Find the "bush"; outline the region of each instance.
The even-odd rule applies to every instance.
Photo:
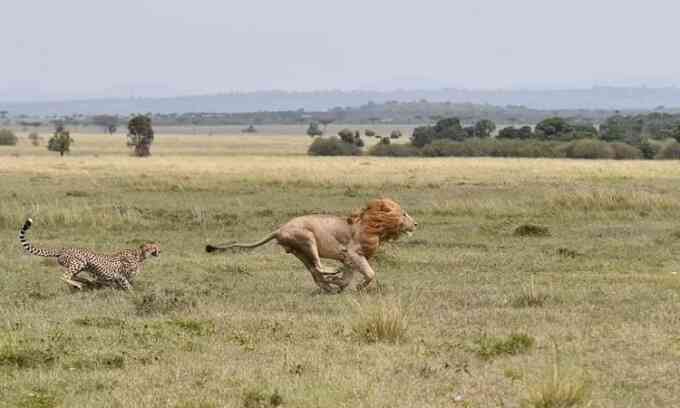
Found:
[[[389,144],[379,143],[372,147],[369,151],[369,155],[375,156],[390,157],[412,157],[421,155],[421,150],[412,145],[404,144]]]
[[[382,298],[374,303],[356,303],[357,309],[356,315],[352,321],[352,331],[356,338],[369,343],[383,342],[390,343],[400,343],[405,339],[408,328],[409,319],[408,312],[399,299],[391,298]]]
[[[430,157],[528,157],[534,158],[539,157],[564,157],[563,152],[558,149],[559,144],[552,142],[523,141],[515,140],[476,139],[472,138],[462,142],[436,141],[426,146],[422,150],[422,155]]]
[[[640,144],[640,150],[644,159],[654,159],[663,146],[663,145],[655,141],[653,141],[648,138],[643,138]]]
[[[635,160],[643,158],[641,150],[634,146],[624,143],[610,143],[610,147],[611,147],[614,153],[614,159],[621,160]]]
[[[346,128],[339,131],[338,134],[341,140],[347,143],[354,143],[355,137],[355,135],[353,131],[349,129]]]
[[[338,135],[343,142],[354,145],[359,148],[364,147],[364,143],[360,136],[359,132],[354,132],[349,129],[343,129],[337,133]]]
[[[495,131],[496,127],[495,123],[487,119],[484,119],[477,122],[474,127],[473,132],[475,137],[485,138],[490,136]]]
[[[341,140],[337,137],[332,137],[327,139],[321,138],[315,139],[308,149],[308,154],[314,156],[354,156],[361,155],[361,148],[353,144],[348,143]]]
[[[613,159],[615,156],[614,150],[608,143],[593,139],[581,139],[572,142],[565,146],[566,157],[580,159]]]
[[[657,154],[655,158],[658,159],[680,159],[680,142],[671,142],[660,149]]]
[[[423,147],[433,142],[433,141],[442,139],[446,140],[461,141],[469,137],[468,132],[462,127],[459,118],[446,118],[438,121],[432,126],[423,126],[415,128],[412,133],[411,142],[414,146]]]
[[[497,136],[498,139],[529,139],[534,137],[533,131],[530,126],[524,126],[518,129],[511,127],[506,127],[500,130]]]
[[[135,115],[128,121],[128,146],[134,147],[134,154],[139,157],[151,156],[150,147],[154,140],[154,132],[153,130],[150,116],[144,115]]]
[[[547,140],[560,140],[564,135],[573,131],[573,127],[564,119],[559,117],[551,117],[543,120],[536,125],[535,132],[539,138]]]
[[[50,151],[59,152],[61,157],[65,153],[70,151],[70,146],[74,141],[70,136],[70,132],[61,125],[57,125],[55,132],[48,142],[47,149]]]
[[[390,138],[393,139],[398,139],[402,137],[402,132],[399,130],[393,130],[390,134]]]
[[[319,128],[319,124],[315,122],[311,122],[306,132],[308,136],[313,137],[319,136],[323,135],[323,131]]]
[[[471,143],[453,142],[441,140],[439,141],[435,141],[425,146],[422,150],[422,155],[429,157],[469,157],[484,156],[478,148],[480,146],[475,146]]]
[[[376,132],[372,130],[368,129],[367,128],[364,132],[364,135],[367,137],[374,137],[376,136]]]
[[[0,129],[0,145],[14,146],[17,142],[17,138],[15,134],[11,130],[5,129]]]

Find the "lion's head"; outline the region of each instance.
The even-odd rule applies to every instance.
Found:
[[[382,241],[394,240],[403,234],[410,234],[415,230],[417,223],[398,203],[388,198],[382,198],[369,201],[364,209],[353,214],[347,221],[351,224],[359,225],[359,239],[361,244],[363,255],[367,258],[373,256]]]

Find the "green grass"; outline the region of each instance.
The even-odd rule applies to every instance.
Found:
[[[0,407],[30,406],[107,407],[195,407],[292,406],[446,407],[460,397],[460,406],[552,406],[540,401],[570,401],[595,407],[676,406],[680,390],[678,317],[680,313],[680,167],[674,161],[642,162],[508,159],[312,158],[303,155],[310,140],[306,136],[188,137],[159,135],[153,156],[144,160],[128,156],[122,139],[74,134],[73,155],[61,159],[21,138],[17,146],[0,148],[0,403]],[[252,251],[215,255],[204,253],[205,243],[259,239],[291,217],[308,213],[346,214],[380,194],[396,198],[420,224],[414,236],[384,246],[373,261],[380,289],[331,295],[321,293],[299,261],[271,243]],[[28,237],[38,246],[83,246],[107,253],[155,239],[162,245],[161,258],[149,260],[130,294],[110,289],[71,291],[60,279],[60,269],[53,260],[23,255],[16,235],[27,215],[36,222]],[[587,372],[587,396],[582,378],[560,368],[556,380],[546,362],[553,360],[552,342],[561,344],[561,365]],[[547,227],[549,234],[514,234],[523,225]],[[528,343],[511,335],[527,335]]]

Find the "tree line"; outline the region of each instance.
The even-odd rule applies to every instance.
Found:
[[[389,139],[383,139],[366,153],[381,156],[484,156],[507,157],[571,157],[575,158],[658,159],[680,158],[680,114],[655,113],[627,115],[614,115],[609,117],[598,127],[591,123],[555,116],[544,119],[533,126],[505,127],[496,132],[496,124],[485,118],[465,127],[458,117],[441,118],[431,125],[415,127],[408,144],[392,144]],[[355,144],[340,135],[321,142],[315,140],[309,150],[311,155],[331,155],[332,153],[351,152],[352,156],[363,153]],[[311,132],[307,129],[310,136],[318,136],[324,132]],[[354,149],[348,149],[353,143]],[[310,124],[310,129],[316,129]]]

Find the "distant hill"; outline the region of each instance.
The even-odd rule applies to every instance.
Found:
[[[268,91],[159,98],[96,99],[43,102],[0,103],[0,110],[7,110],[13,115],[60,115],[109,113],[121,115],[150,112],[164,114],[190,112],[225,112],[292,111],[302,109],[308,111],[322,111],[340,107],[357,107],[369,102],[382,103],[394,101],[403,102],[421,101],[484,104],[499,106],[521,106],[533,109],[551,110],[651,110],[663,106],[670,108],[680,108],[680,88],[672,87],[658,88],[636,87],[594,87],[590,89],[555,90],[469,90],[459,89],[375,91],[326,91],[304,92]]]

